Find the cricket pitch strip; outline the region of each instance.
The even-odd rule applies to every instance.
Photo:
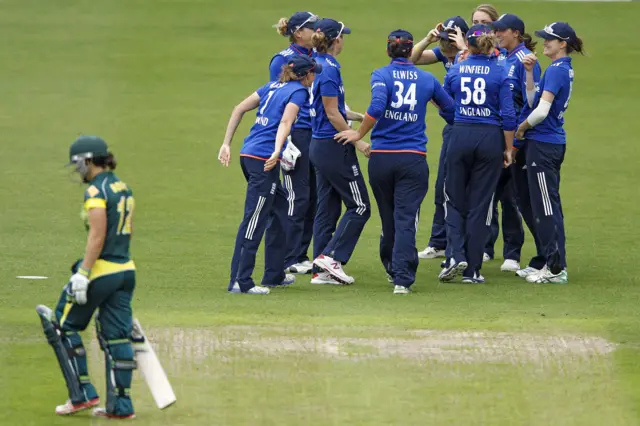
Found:
[[[602,359],[617,349],[615,344],[599,337],[568,334],[546,335],[542,334],[476,331],[399,330],[368,328],[328,327],[324,328],[240,326],[227,326],[209,329],[151,329],[148,334],[170,370],[189,363],[200,363],[212,357],[227,358],[233,356],[250,357],[306,355],[345,360],[356,362],[365,360],[397,357],[418,363],[435,362],[470,364],[485,363],[529,364],[534,367],[543,368],[547,365],[556,368],[561,364],[583,364]]]

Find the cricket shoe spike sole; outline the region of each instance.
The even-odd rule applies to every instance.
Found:
[[[95,398],[81,403],[72,403],[69,399],[65,404],[57,406],[55,410],[56,414],[63,416],[72,415],[79,412],[95,407],[99,404],[99,398]]]
[[[111,420],[130,420],[135,418],[136,417],[134,413],[127,415],[117,415],[108,413],[105,408],[95,408],[92,413],[93,417],[105,418]]]
[[[456,263],[447,267],[440,272],[439,277],[440,281],[445,282],[449,282],[453,280],[460,274],[468,267],[468,264],[465,260],[460,262]]]
[[[355,282],[354,278],[346,274],[342,268],[341,262],[335,260],[327,256],[321,255],[314,260],[313,264],[327,273],[334,279],[342,284],[349,285]]]

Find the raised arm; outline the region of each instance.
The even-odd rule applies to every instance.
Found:
[[[530,108],[533,108],[534,103],[537,90],[540,79],[541,69],[536,56],[533,54],[529,54],[524,57],[523,61],[523,65],[525,69],[526,95],[527,102]]]
[[[414,45],[410,59],[414,64],[419,65],[427,65],[432,64],[438,62],[438,58],[433,50],[429,50],[425,51],[428,46],[432,44],[439,39],[439,31],[436,27],[430,31],[428,35],[419,42]]]
[[[550,67],[546,69],[545,78],[545,87],[538,104],[525,121],[520,124],[516,136],[519,139],[523,139],[526,131],[544,121],[548,115],[554,100],[559,92],[570,85],[569,76],[567,72],[558,67]]]
[[[232,140],[239,125],[240,124],[245,113],[257,108],[260,103],[260,97],[258,92],[254,92],[234,108],[228,123],[223,143],[220,149],[218,157],[219,160],[223,165],[228,167],[230,160],[230,147]]]

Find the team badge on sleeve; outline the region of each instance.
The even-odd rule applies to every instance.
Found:
[[[95,197],[98,193],[99,195],[99,190],[93,185],[87,189],[87,194],[91,197]]]

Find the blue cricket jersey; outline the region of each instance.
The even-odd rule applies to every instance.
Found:
[[[275,148],[275,141],[278,128],[286,107],[290,103],[294,103],[300,107],[308,102],[309,91],[298,81],[294,81],[286,83],[281,83],[277,81],[273,81],[268,83],[256,91],[260,98],[260,103],[256,115],[255,124],[251,127],[249,135],[245,139],[241,150],[240,155],[266,160],[271,156]]]
[[[507,54],[504,65],[508,72],[507,77],[513,98],[515,112],[517,117],[526,116],[531,112],[527,102],[526,89],[526,71],[522,61],[524,57],[532,52],[525,47],[524,43],[520,43],[517,47]],[[533,70],[534,82],[537,86],[540,80],[541,70],[539,63],[536,63]]]
[[[329,120],[324,109],[322,97],[338,97],[338,108],[340,113],[346,120],[345,97],[345,92],[339,64],[335,58],[329,54],[323,54],[317,53],[316,61],[322,65],[323,69],[322,73],[317,75],[311,89],[311,109],[310,114],[312,118],[312,137],[316,139],[332,139],[337,132]]]
[[[566,144],[566,134],[563,127],[564,123],[564,114],[568,108],[571,95],[574,78],[574,71],[572,67],[570,57],[564,57],[553,62],[546,70],[540,82],[540,89],[536,95],[534,103],[534,108],[537,106],[544,91],[548,91],[554,94],[555,97],[547,117],[539,124],[526,132],[526,138],[537,141],[558,144]]]
[[[470,55],[466,60],[454,65],[445,77],[445,91],[455,99],[455,123],[476,123],[493,124],[501,127],[505,130],[514,130],[516,126],[516,120],[514,108],[505,68],[489,55]]]
[[[453,119],[454,104],[453,100],[444,90],[437,79],[430,73],[418,68],[407,59],[397,58],[392,61],[390,65],[375,70],[372,74],[371,81],[372,101],[367,111],[368,115],[377,121],[371,133],[372,152],[409,152],[425,154],[427,141],[426,130],[426,108],[429,101],[434,100],[441,109],[445,117],[449,115],[449,122]]]
[[[273,56],[269,65],[270,81],[278,81],[282,70],[282,66],[287,64],[290,57],[300,55],[313,56],[313,51],[304,47],[294,43],[292,44],[286,49]],[[306,104],[301,106],[297,121],[294,125],[295,129],[311,129],[311,118],[309,112],[310,104]]]
[[[438,61],[442,63],[444,67],[446,72],[448,72],[452,66],[453,66],[456,61],[457,57],[452,61],[443,54],[440,47],[435,47],[432,51],[435,55]]]

